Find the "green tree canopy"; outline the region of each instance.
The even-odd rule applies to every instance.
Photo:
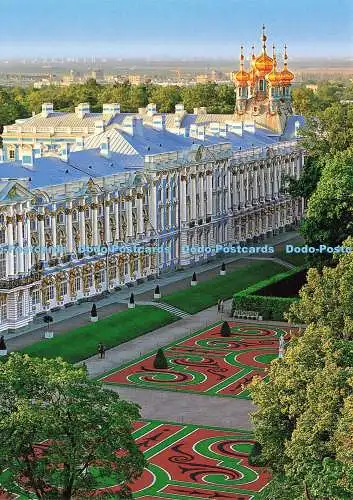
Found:
[[[353,496],[353,471],[352,448],[353,432],[352,395],[353,373],[353,325],[352,314],[353,252],[340,257],[335,268],[326,268],[321,272],[313,269],[308,272],[308,282],[300,292],[300,301],[292,306],[289,318],[308,325],[303,334],[294,336],[283,359],[272,361],[269,373],[271,383],[267,384],[257,378],[249,387],[257,409],[252,416],[255,427],[255,435],[261,446],[261,460],[270,465],[274,473],[274,480],[262,496],[267,499],[280,498],[284,500],[310,499],[347,500]],[[353,238],[345,243],[353,248]]]
[[[353,149],[349,149],[341,153],[337,153],[334,158],[329,158],[323,167],[321,177],[315,190],[309,200],[304,220],[302,222],[300,230],[306,242],[315,246],[322,244],[333,247],[342,243],[344,239],[353,234]]]
[[[87,492],[100,486],[102,476],[114,478],[116,484],[122,484],[121,492],[115,494],[115,498],[132,498],[127,484],[142,473],[145,463],[144,457],[137,447],[131,434],[133,422],[140,417],[138,407],[134,404],[121,400],[115,392],[103,390],[101,383],[88,379],[85,368],[76,368],[60,359],[39,359],[13,352],[8,360],[0,365],[0,472],[0,486],[11,493],[18,493],[20,489],[33,492],[37,498],[59,498],[66,499],[87,497]]]

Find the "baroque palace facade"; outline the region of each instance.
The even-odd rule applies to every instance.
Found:
[[[3,128],[3,148],[0,153],[0,331],[11,331],[25,326],[38,314],[146,279],[166,270],[194,264],[216,255],[216,246],[257,243],[296,224],[303,215],[303,199],[292,200],[285,192],[286,178],[299,178],[304,162],[304,151],[296,137],[303,118],[293,115],[290,103],[290,86],[294,75],[288,70],[285,50],[283,71],[278,71],[275,52],[271,58],[266,51],[266,36],[263,31],[261,55],[250,58],[250,70],[246,72],[242,48],[239,71],[234,74],[236,108],[233,115],[209,115],[204,107],[189,114],[180,103],[172,114],[159,113],[153,103],[135,113],[121,113],[119,104],[104,104],[102,113],[92,113],[88,103],[79,104],[74,113],[55,112],[51,103],[43,104],[41,113]],[[195,246],[204,250],[194,253],[188,248]]]

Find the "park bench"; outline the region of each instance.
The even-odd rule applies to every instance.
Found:
[[[262,320],[262,316],[260,316],[258,312],[254,311],[238,310],[234,310],[233,313],[233,318],[248,319],[258,320]]]

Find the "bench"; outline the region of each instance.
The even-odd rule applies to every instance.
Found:
[[[254,311],[234,310],[233,313],[233,318],[248,319],[258,320],[262,320],[263,319],[262,316],[260,316],[258,312]]]

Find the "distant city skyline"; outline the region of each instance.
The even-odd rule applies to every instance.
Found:
[[[274,42],[279,52],[283,51],[283,44],[287,43],[290,58],[314,57],[350,57],[353,53],[353,5],[351,0],[341,0],[334,3],[328,0],[304,0],[288,3],[278,0],[132,0],[125,2],[118,0],[64,0],[35,0],[34,4],[24,0],[12,0],[2,8],[0,38],[0,58],[63,57],[74,57],[169,58],[238,58],[240,44],[244,44],[246,53],[250,52],[252,43],[260,51],[261,24],[267,25],[268,49],[270,53]]]

